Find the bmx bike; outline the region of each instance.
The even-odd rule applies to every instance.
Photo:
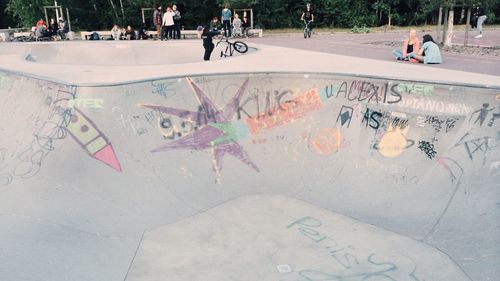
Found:
[[[221,44],[225,44],[226,46],[222,51],[221,49],[220,57],[229,57],[233,55],[234,51],[236,51],[239,53],[245,53],[248,51],[248,47],[246,43],[239,41],[230,42],[228,37],[223,37],[217,42],[216,47],[220,45]]]
[[[305,27],[304,30],[304,38],[310,38],[312,33],[311,22],[313,21],[309,20],[309,21],[304,20]]]

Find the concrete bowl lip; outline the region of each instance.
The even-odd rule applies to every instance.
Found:
[[[112,87],[143,83],[160,80],[173,79],[183,79],[187,77],[223,77],[234,76],[236,77],[258,75],[284,75],[307,76],[330,76],[350,78],[356,77],[357,78],[387,80],[397,81],[411,83],[417,82],[427,84],[437,84],[442,86],[457,87],[463,87],[483,89],[491,89],[500,91],[500,86],[494,85],[475,84],[469,83],[458,83],[435,80],[416,81],[412,79],[405,79],[398,77],[393,77],[370,75],[335,72],[308,72],[306,73],[302,71],[263,71],[245,72],[243,71],[230,73],[226,72],[200,73],[181,74],[172,76],[157,76],[144,79],[130,80],[120,82],[100,83],[72,83],[46,76],[42,76],[35,74],[10,70],[0,66],[0,71],[16,75],[24,76],[35,79],[48,81],[72,87],[86,87],[91,88],[108,87]],[[307,79],[310,77],[305,77],[303,78]]]
[[[31,47],[31,50],[25,50],[22,56],[28,62],[62,67],[81,66],[123,67],[144,66],[160,66],[179,65],[199,62],[203,52],[201,41],[189,40],[170,40],[166,41],[154,40],[102,40],[98,41],[86,40],[84,41],[78,41],[34,42],[14,42],[14,44],[22,44],[27,47]],[[163,55],[168,58],[172,52],[176,55],[180,52],[185,51],[187,47],[193,49],[193,55],[189,56],[182,56],[183,61],[176,61],[175,58],[172,62],[162,61],[150,63],[137,63],[133,61],[129,63],[119,63],[121,64],[106,63],[109,53],[114,51],[119,52],[131,51],[132,53],[123,54],[140,58],[142,56],[153,56],[147,51],[156,51],[155,55]],[[69,60],[56,62],[49,56],[36,56],[39,60],[30,61],[26,58],[36,52],[36,46],[40,46],[50,52],[60,47],[65,47],[71,54],[65,54]],[[104,46],[106,54],[101,55],[97,54],[94,56],[94,60],[87,63],[86,61],[80,62],[78,56],[78,52],[85,46],[84,50],[94,46],[98,46],[102,49],[95,52],[101,51]],[[248,51],[244,55],[249,55],[259,50],[259,49],[248,45]],[[211,60],[222,60],[215,51],[218,51],[217,46],[212,55]],[[224,60],[229,60],[242,55],[235,51],[233,57],[224,58]],[[235,39],[230,39],[230,42],[242,41]]]
[[[257,51],[227,59],[214,60],[207,62],[202,61],[179,64],[157,65],[122,65],[118,66],[102,65],[67,65],[36,63],[25,60],[23,55],[27,54],[26,50],[38,44],[55,45],[63,45],[69,42],[27,42],[29,43],[10,43],[0,44],[0,61],[6,62],[0,68],[4,71],[73,86],[91,87],[112,86],[144,82],[148,81],[172,78],[180,78],[188,76],[207,76],[214,75],[279,73],[321,75],[353,76],[363,78],[388,79],[401,81],[422,82],[454,86],[500,89],[500,76],[486,75],[467,72],[434,68],[422,65],[411,64],[402,64],[392,61],[382,61],[287,48],[271,46],[250,42],[249,47],[255,48]],[[132,44],[140,47],[143,43],[150,45],[168,45],[174,44],[194,47],[197,52],[203,51],[200,40],[180,40],[166,43],[161,41],[144,41],[109,41],[88,42],[82,41],[70,42],[68,46],[74,45],[111,44],[115,45]],[[4,47],[10,44],[29,47],[11,53],[9,49]]]

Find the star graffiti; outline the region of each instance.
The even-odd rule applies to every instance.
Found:
[[[201,105],[198,112],[158,105],[142,104],[141,107],[156,110],[159,112],[176,116],[189,120],[197,120],[199,128],[190,134],[179,139],[162,145],[153,150],[152,153],[174,150],[203,150],[210,151],[213,156],[213,167],[214,171],[218,176],[222,168],[223,160],[226,153],[233,156],[256,171],[260,172],[259,168],[253,163],[248,154],[238,142],[247,135],[248,129],[243,123],[236,122],[236,123],[231,122],[239,107],[241,99],[248,85],[249,79],[245,80],[229,103],[221,110],[191,78],[186,78]]]

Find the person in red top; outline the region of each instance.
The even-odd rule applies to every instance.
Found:
[[[418,52],[420,48],[420,43],[418,38],[416,35],[416,31],[415,29],[411,29],[408,36],[403,42],[403,47],[402,51],[394,50],[393,53],[398,60],[403,60],[417,63],[418,62],[416,59],[412,58],[408,58],[409,53],[418,53]]]
[[[47,23],[41,18],[37,21],[36,25],[37,29],[40,25],[43,25],[45,29],[49,28],[47,27]]]

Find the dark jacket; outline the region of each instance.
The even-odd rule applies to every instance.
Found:
[[[202,33],[203,45],[206,48],[213,48],[215,47],[212,40],[213,37],[222,34],[218,31],[209,31],[209,30],[205,28]]]

